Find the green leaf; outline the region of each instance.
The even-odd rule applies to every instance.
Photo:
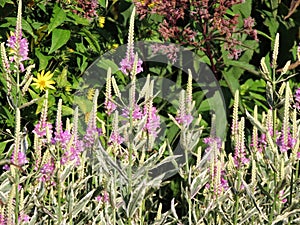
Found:
[[[128,218],[132,218],[135,213],[137,210],[141,205],[145,195],[146,191],[146,186],[145,181],[142,181],[139,186],[135,188],[131,194],[129,202],[126,210],[127,216]]]
[[[84,36],[84,37],[89,44],[90,47],[96,52],[101,53],[101,50],[98,39],[88,30],[84,28],[78,33],[85,35]]]
[[[0,142],[0,156],[2,154],[7,144],[7,141],[3,141],[5,142]]]
[[[62,8],[61,8],[56,4],[54,7],[52,17],[50,20],[50,24],[48,26],[48,34],[50,34],[55,28],[59,26],[64,22],[65,22],[66,18],[66,14]]]
[[[74,219],[80,211],[81,212],[84,209],[85,205],[89,202],[95,190],[93,190],[91,191],[78,202],[73,208],[72,215]]]
[[[35,50],[35,54],[39,60],[39,71],[42,70],[46,69],[46,68],[48,64],[48,61],[54,56],[47,56],[43,55],[40,51],[41,50],[36,48]]]
[[[73,115],[74,111],[73,109],[67,106],[63,105],[62,108],[62,116],[66,116]]]
[[[57,86],[58,88],[62,88],[69,84],[67,79],[67,75],[68,69],[66,66],[65,69],[64,67],[61,73],[60,73],[56,79]]]
[[[67,21],[69,21],[76,25],[80,24],[83,25],[87,26],[90,25],[90,21],[88,19],[80,17],[79,15],[75,14],[70,12],[70,13],[67,14],[67,17],[71,19],[67,19]]]
[[[50,54],[57,50],[67,43],[70,38],[71,32],[68,30],[58,29],[54,29],[52,33],[52,40],[51,47],[48,54]]]
[[[242,15],[243,18],[246,18],[251,16],[252,4],[252,0],[247,0],[240,4],[236,4],[232,7],[234,14],[237,14]]]
[[[14,2],[10,0],[0,0],[0,6],[3,7],[4,7],[5,4],[9,3],[10,4],[14,4]]]

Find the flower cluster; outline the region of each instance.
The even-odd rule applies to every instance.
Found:
[[[159,25],[159,32],[165,41],[176,41],[182,44],[189,44],[205,52],[210,57],[218,53],[218,48],[214,49],[213,46],[217,43],[221,44],[224,43],[223,47],[228,53],[228,57],[231,58],[238,59],[242,51],[241,43],[238,39],[238,34],[245,34],[251,37],[255,40],[258,40],[257,35],[257,31],[253,28],[255,24],[254,19],[250,17],[244,19],[243,27],[238,27],[240,15],[228,15],[228,12],[232,6],[243,3],[243,0],[210,1],[206,0],[199,1],[191,0],[179,0],[175,1],[159,0],[135,0],[134,2],[141,20],[152,14],[157,14],[162,16],[163,20]],[[214,45],[209,45],[212,41]]]
[[[132,53],[128,56],[130,57],[123,58],[120,63],[120,69],[124,75],[129,75],[130,72],[132,72],[134,64],[135,57],[133,53]],[[142,63],[143,65],[143,63],[141,59],[138,59],[137,64],[136,72],[137,74],[143,71]]]
[[[219,157],[221,153],[222,143],[221,139],[217,137],[207,137],[203,139],[203,141],[207,146],[205,150],[206,154],[209,154],[208,160],[211,165],[209,169],[210,173],[210,182],[205,185],[206,189],[210,190],[215,194],[212,196],[217,197],[215,196],[219,195],[228,189],[229,187],[228,181],[225,179],[226,174],[224,169],[222,169],[224,166],[224,162],[219,158],[223,157]]]
[[[174,44],[170,44],[168,45],[164,44],[156,43],[151,45],[152,54],[154,55],[158,53],[165,55],[166,55],[169,60],[174,64],[177,60],[177,52],[179,52],[179,48]]]
[[[25,69],[23,64],[21,63],[24,61],[29,59],[28,56],[29,49],[28,48],[28,43],[27,39],[22,37],[22,32],[19,33],[19,36],[17,36],[17,32],[13,33],[12,33],[7,42],[7,46],[9,47],[10,57],[9,56],[10,62],[15,62],[19,64],[20,64],[20,70],[23,72]]]
[[[299,111],[300,109],[300,88],[298,88],[295,93],[294,97],[295,105],[294,103],[294,108],[298,109]]]
[[[89,19],[94,18],[98,16],[97,11],[98,6],[99,8],[99,4],[97,0],[90,0],[92,1],[84,0],[76,0],[76,4],[74,10],[73,8],[73,13],[77,14],[84,17],[85,18]]]

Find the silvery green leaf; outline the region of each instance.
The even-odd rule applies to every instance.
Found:
[[[174,204],[175,200],[174,197],[171,201],[171,211],[173,215],[176,219],[177,220],[178,220],[178,216],[175,208],[175,202]]]
[[[295,209],[295,210],[287,212],[283,214],[278,215],[272,222],[272,225],[274,225],[281,221],[287,222],[289,216],[294,215],[292,214],[300,213],[300,209]]]
[[[246,115],[247,117],[253,125],[257,127],[262,133],[266,133],[266,128],[264,127],[263,126],[259,121],[252,116],[251,116],[249,112],[245,109]]]
[[[29,223],[29,225],[36,225],[36,221],[38,216],[37,207],[35,207],[33,216],[31,216]]]
[[[90,200],[90,199],[92,196],[95,190],[90,191],[86,196],[85,196],[75,205],[74,206],[73,211],[72,209],[72,213],[71,211],[73,217],[76,217],[78,213],[82,210],[83,210],[86,205]]]
[[[208,182],[207,171],[208,170],[204,170],[204,171],[199,174],[199,175],[194,178],[191,184],[190,191],[190,195],[192,199],[193,199],[202,187],[206,185],[205,184]]]
[[[60,182],[63,183],[64,183],[66,178],[71,174],[72,170],[74,167],[74,165],[72,164],[70,164],[66,166],[62,172],[60,176]]]
[[[94,150],[101,154],[98,154],[97,157],[100,162],[105,162],[117,171],[126,182],[128,182],[128,178],[126,174],[123,172],[123,168],[120,167],[108,154],[103,148],[101,144],[102,143],[99,143],[97,149]]]
[[[68,204],[68,212],[71,213],[73,209],[74,205],[74,192],[72,187],[69,188]],[[73,217],[74,216],[70,217],[73,218]]]
[[[130,199],[126,208],[127,219],[128,218],[132,218],[137,210],[141,205],[145,195],[146,191],[146,185],[145,180],[143,180],[138,187],[136,187],[133,191],[130,196]]]

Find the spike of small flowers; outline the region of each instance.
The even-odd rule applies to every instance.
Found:
[[[277,33],[275,39],[273,52],[272,57],[272,67],[275,68],[277,67],[277,61],[279,50],[279,33]]]
[[[16,224],[14,222],[14,200],[16,187],[14,186],[17,184],[13,184],[9,194],[8,196],[7,205],[7,215],[6,219],[7,221],[6,225],[12,225]]]
[[[253,126],[252,137],[252,141],[251,146],[254,148],[255,152],[258,150],[258,130],[256,126]],[[257,105],[255,105],[254,110],[254,114],[253,116],[255,120],[259,119],[257,117]]]
[[[249,159],[246,157],[245,148],[245,137],[244,135],[245,121],[244,117],[242,117],[239,123],[238,128],[238,135],[237,139],[238,141],[235,145],[235,152],[234,159],[235,165],[237,168],[241,168],[243,166],[248,164],[249,163]]]
[[[281,72],[281,75],[287,74],[286,73],[288,70],[291,63],[291,60],[287,61],[287,62],[283,68]]]
[[[43,106],[40,119],[38,123],[35,126],[33,133],[34,133],[40,138],[45,138],[47,135],[47,129],[51,134],[52,130],[52,124],[48,122],[47,121],[48,103],[48,91],[46,90],[45,98],[43,104]]]
[[[54,144],[61,141],[62,125],[62,99],[59,99],[58,105],[57,107],[56,124],[54,136]]]
[[[179,110],[178,110],[176,118],[175,118],[178,123],[185,126],[189,126],[193,120],[193,117],[188,110],[188,107],[186,101],[185,95],[185,91],[183,90],[182,90],[179,97]]]
[[[189,113],[191,113],[192,109],[192,99],[193,101],[192,96],[192,79],[193,79],[191,70],[189,68],[188,70],[188,80],[187,84],[186,97],[186,101],[188,108],[187,106],[188,112]]]
[[[109,145],[119,145],[123,143],[124,139],[119,133],[118,123],[119,123],[118,117],[119,117],[118,111],[115,111],[113,119],[113,128],[109,141]]]
[[[99,91],[100,90],[96,89],[93,100],[93,105],[91,114],[89,120],[85,136],[84,137],[84,142],[86,147],[91,148],[94,144],[96,136],[97,137],[101,135],[102,133],[101,129],[98,129],[96,125],[97,115],[97,103],[99,92]]]
[[[289,123],[290,109],[289,111],[290,103],[290,93],[289,82],[286,83],[286,88],[284,104],[284,115],[282,127],[283,143],[282,143],[283,145],[281,149],[282,153],[283,152],[287,151],[288,141],[289,127]]]
[[[120,65],[121,66],[120,69],[123,73],[123,74],[127,75],[130,73],[132,73],[134,65],[135,58],[134,49],[134,26],[135,12],[135,8],[134,6],[130,19],[129,29],[128,38],[127,49],[126,56],[125,58],[121,60]],[[135,75],[143,71],[142,64],[143,63],[141,59],[138,59],[136,63],[137,63]]]
[[[9,57],[11,62],[16,62],[16,66],[18,66],[22,72],[25,70],[22,61],[24,61],[28,59],[28,53],[29,51],[28,46],[28,42],[26,38],[22,38],[22,0],[18,1],[18,12],[17,17],[16,28],[15,33],[12,33],[9,38],[7,42],[7,45],[10,49],[11,57]]]
[[[2,64],[4,71],[6,75],[7,76],[11,74],[10,66],[7,56],[5,48],[4,43],[1,43],[1,54]]]
[[[238,116],[239,100],[239,90],[236,90],[234,98],[233,112],[232,119],[232,128],[231,126],[233,140],[236,140],[235,136],[238,134]]]
[[[106,86],[106,90],[104,106],[105,106],[106,112],[108,115],[112,115],[110,114],[116,109],[116,105],[112,102],[112,95],[111,91],[112,93],[111,86],[111,69],[109,66],[107,73]]]

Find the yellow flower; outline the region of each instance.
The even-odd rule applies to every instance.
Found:
[[[39,73],[37,73],[37,78],[33,78],[33,81],[36,82],[31,84],[42,91],[48,88],[51,89],[55,89],[55,87],[51,84],[55,84],[56,83],[52,80],[51,79],[53,75],[54,74],[49,72],[51,71],[49,71],[45,74],[44,75],[45,71],[43,70]]]
[[[98,24],[100,28],[103,28],[105,23],[105,17],[101,16],[98,18]]]
[[[117,49],[119,46],[119,44],[115,43],[116,44],[112,44],[112,49]]]

